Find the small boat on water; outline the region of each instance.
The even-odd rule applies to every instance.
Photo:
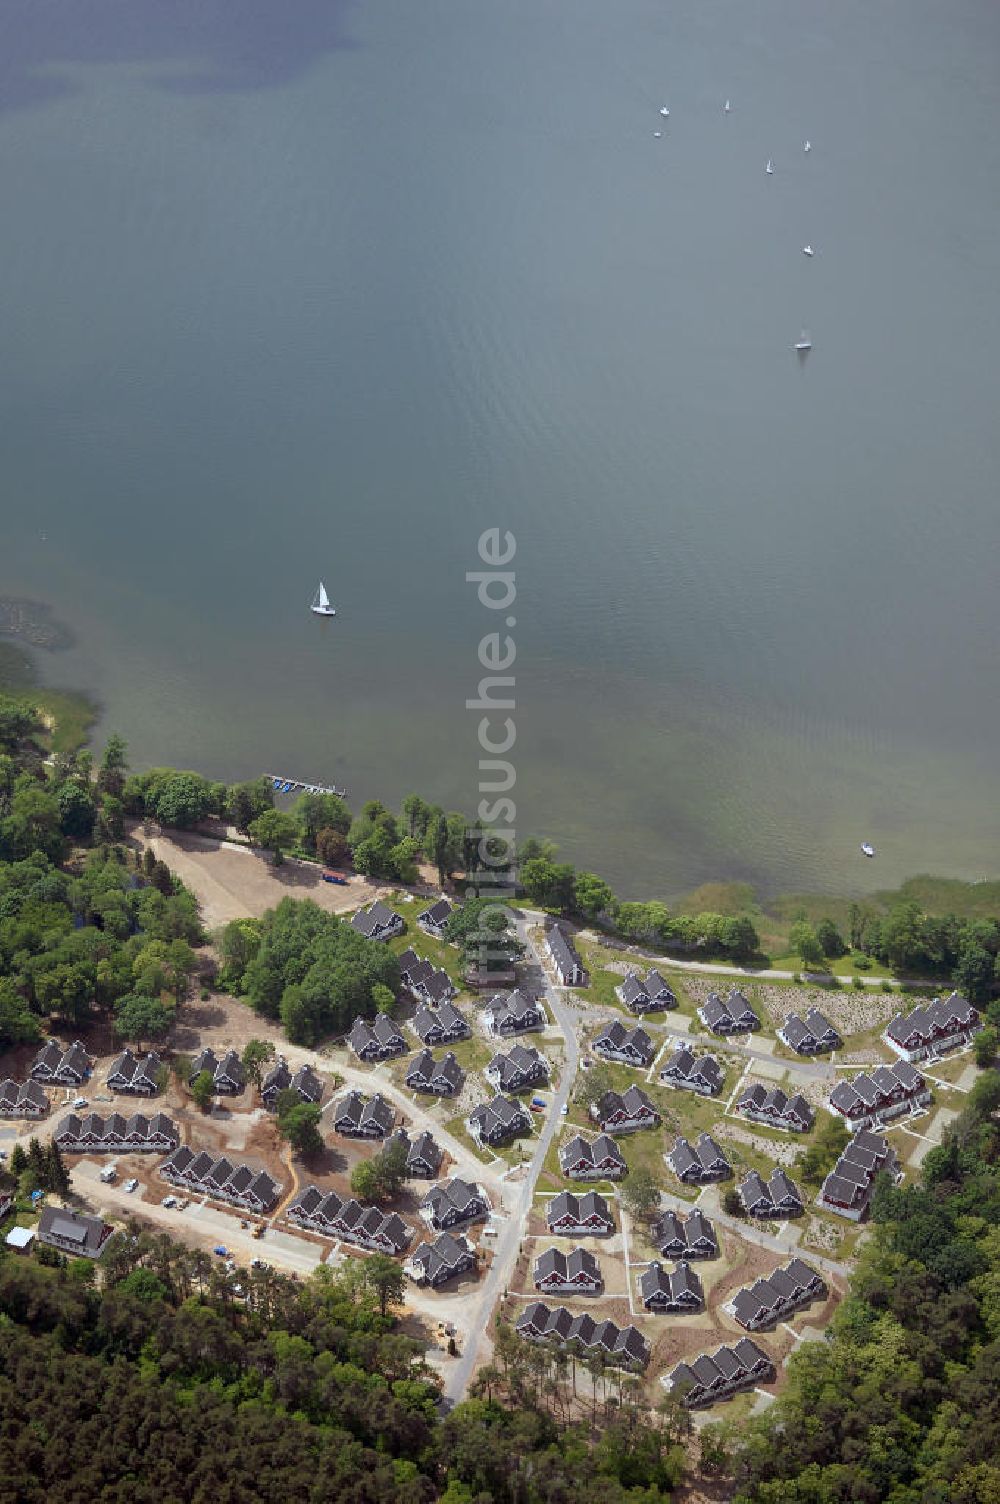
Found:
[[[811,337],[808,331],[803,329],[798,340],[794,344],[793,348],[796,352],[805,353],[812,349],[812,344]]]
[[[774,170],[773,165],[772,159],[769,158],[766,165],[765,169],[766,175],[772,175]]]
[[[337,612],[331,604],[324,584],[322,580],[310,606],[312,613],[325,617],[333,617]]]
[[[669,108],[665,106],[661,107],[659,112],[661,116],[665,118],[669,118],[670,112]]]
[[[876,853],[873,845],[868,842],[863,842],[861,845],[861,849],[864,855],[869,858],[874,858]]]
[[[731,103],[729,99],[726,99],[724,106],[724,113],[727,114],[731,112]]]
[[[662,138],[662,132],[660,131],[653,132],[653,137],[657,139]]]
[[[810,244],[806,244],[803,248],[803,254],[810,258],[814,256],[814,250]]]
[[[811,150],[811,142],[807,139],[804,143],[803,149],[805,153],[809,153]]]

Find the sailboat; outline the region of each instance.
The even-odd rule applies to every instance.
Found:
[[[731,103],[729,99],[726,99],[723,112],[727,114],[731,112]]]
[[[804,143],[803,149],[805,153],[809,153],[811,150],[811,142],[807,139]]]
[[[803,329],[798,340],[793,347],[796,352],[803,353],[809,352],[812,347],[811,337],[808,331]]]
[[[766,165],[765,171],[767,175],[772,175],[774,170],[772,160],[769,158]]]
[[[337,612],[331,604],[324,583],[321,581],[310,608],[313,613],[325,617],[333,617]]]

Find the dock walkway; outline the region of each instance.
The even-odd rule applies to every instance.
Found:
[[[271,782],[276,792],[287,793],[306,793],[333,795],[343,799],[347,797],[346,789],[306,782],[277,775],[267,773],[263,775]]]

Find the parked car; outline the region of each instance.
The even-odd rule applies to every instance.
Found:
[[[266,1261],[258,1257],[254,1257],[250,1262],[251,1269],[262,1270],[260,1271],[267,1270],[269,1266]]]
[[[88,1106],[88,1099],[81,1096],[78,1096],[73,1103],[73,1107],[76,1109],[84,1108]]]
[[[132,1178],[124,1183],[124,1190],[129,1193],[132,1193],[137,1190],[139,1183],[137,1178]]]
[[[173,1195],[168,1195],[161,1199],[161,1206],[169,1209],[176,1206],[178,1198]]]
[[[322,874],[322,880],[329,883],[340,885],[346,885],[349,879],[341,873],[325,870]]]
[[[216,1245],[213,1250],[214,1254],[221,1257],[226,1257],[228,1253],[228,1248],[224,1245]]]

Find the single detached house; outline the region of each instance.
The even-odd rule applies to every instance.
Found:
[[[637,1067],[644,1067],[652,1060],[655,1050],[650,1036],[640,1026],[629,1031],[620,1020],[616,1019],[605,1025],[592,1042],[591,1050],[605,1060],[618,1061]]]
[[[760,1083],[754,1083],[747,1087],[740,1095],[735,1105],[736,1110],[751,1120],[765,1123],[773,1127],[798,1132],[807,1132],[814,1122],[814,1112],[804,1097],[800,1093],[789,1097],[778,1087],[768,1088]]]
[[[712,1032],[724,1036],[740,1032],[750,1032],[760,1029],[761,1025],[759,1017],[744,995],[734,987],[723,1001],[714,991],[697,1010],[699,1019]]]
[[[937,998],[907,1014],[898,1014],[888,1025],[883,1035],[884,1041],[906,1062],[942,1055],[969,1042],[975,1032],[982,1027],[979,1012],[959,992],[952,992],[948,998]]]
[[[800,1192],[782,1168],[775,1167],[766,1183],[756,1170],[750,1171],[741,1182],[737,1192],[748,1216],[780,1221],[802,1214],[803,1202]]]
[[[666,1156],[668,1164],[681,1182],[692,1184],[703,1184],[726,1179],[733,1171],[718,1145],[707,1133],[702,1133],[693,1145],[685,1137],[679,1136],[673,1148]]]
[[[351,925],[358,933],[369,939],[386,942],[394,936],[403,933],[405,926],[404,920],[380,900],[376,900],[368,909],[361,908],[352,916]]]
[[[417,925],[428,934],[439,940],[445,939],[445,932],[448,921],[454,911],[454,907],[447,898],[443,897],[420,913],[417,917]]]
[[[890,1066],[879,1066],[866,1073],[838,1081],[829,1098],[829,1107],[843,1118],[850,1128],[872,1128],[928,1105],[933,1098],[921,1074],[908,1062],[901,1060]]]
[[[803,1017],[793,1013],[788,1016],[777,1032],[777,1036],[786,1046],[803,1055],[813,1055],[832,1051],[841,1047],[842,1041],[837,1031],[819,1010],[810,1008]]]
[[[535,1261],[532,1281],[537,1291],[542,1294],[597,1295],[603,1288],[603,1279],[598,1261],[591,1251],[577,1247],[567,1254],[553,1247],[542,1252]]]
[[[464,1236],[453,1237],[450,1233],[442,1232],[433,1243],[425,1242],[420,1244],[403,1267],[407,1275],[417,1283],[435,1288],[456,1277],[476,1268],[476,1255],[473,1247]]]
[[[651,1238],[663,1257],[672,1259],[715,1258],[719,1253],[718,1237],[711,1222],[700,1210],[694,1209],[684,1219],[674,1210],[664,1211],[651,1228]]]
[[[675,1049],[660,1070],[659,1079],[664,1085],[678,1089],[690,1090],[705,1097],[716,1096],[721,1090],[724,1079],[724,1074],[716,1058],[709,1054],[697,1055],[687,1046],[682,1044]]]
[[[406,1052],[407,1044],[398,1026],[385,1014],[378,1014],[370,1022],[359,1017],[355,1019],[347,1038],[348,1045],[357,1058],[367,1063],[393,1058]]]
[[[37,1230],[37,1240],[73,1257],[85,1257],[97,1260],[103,1255],[113,1228],[98,1217],[88,1216],[69,1209],[46,1204],[42,1209]]]
[[[569,1178],[580,1180],[616,1179],[625,1175],[627,1170],[626,1162],[615,1140],[608,1135],[600,1134],[590,1141],[578,1133],[560,1147],[559,1156],[562,1174]]]
[[[569,987],[586,986],[588,980],[586,972],[573,944],[562,927],[554,923],[545,931],[545,945],[561,985]]]
[[[877,1176],[883,1172],[895,1181],[901,1177],[895,1155],[885,1138],[869,1131],[861,1130],[855,1134],[824,1181],[816,1203],[820,1207],[852,1221],[860,1221],[867,1210]]]
[[[614,1091],[605,1092],[590,1108],[590,1115],[604,1132],[630,1132],[657,1126],[660,1120],[658,1112],[646,1093],[633,1083],[621,1094]]]
[[[564,1190],[549,1200],[546,1215],[549,1234],[564,1236],[607,1236],[614,1232],[614,1223],[610,1209],[604,1197],[592,1191],[578,1195]]]
[[[701,1282],[697,1274],[686,1261],[681,1261],[672,1272],[656,1261],[652,1261],[645,1269],[639,1279],[639,1292],[643,1305],[648,1312],[659,1314],[689,1314],[700,1309],[704,1304],[704,1294]]]
[[[622,982],[616,986],[615,991],[622,1004],[638,1015],[677,1007],[677,997],[656,969],[650,971],[644,981],[635,971],[628,972]]]
[[[546,1082],[548,1078],[548,1062],[537,1049],[516,1043],[505,1053],[500,1052],[495,1055],[484,1070],[484,1076],[493,1087],[502,1092],[519,1092]]]

